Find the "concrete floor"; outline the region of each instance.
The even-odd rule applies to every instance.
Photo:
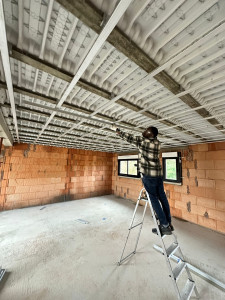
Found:
[[[7,273],[0,285],[0,300],[69,299],[73,300],[124,299],[135,300],[176,299],[172,283],[169,277],[164,257],[152,248],[154,243],[160,245],[159,239],[150,232],[153,224],[149,211],[146,217],[138,248],[138,253],[121,266],[116,266],[123,247],[134,208],[134,203],[111,195],[48,205],[41,207],[34,207],[4,212],[0,212],[0,265],[7,269]],[[173,222],[180,245],[189,262],[225,282],[225,262],[224,258],[225,240],[223,235],[190,223],[174,219]],[[225,299],[225,293],[193,274],[202,299]],[[88,224],[78,223],[77,219],[87,220]],[[138,216],[142,210],[143,207],[139,207]],[[130,243],[135,241],[134,235]]]

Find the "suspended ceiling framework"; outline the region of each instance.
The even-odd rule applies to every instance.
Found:
[[[114,122],[125,131],[138,136],[147,126],[156,126],[159,130],[159,138],[164,147],[184,146],[192,144],[225,140],[225,0],[120,0],[92,0],[91,2],[75,0],[0,0],[0,48],[1,52],[0,67],[0,134],[5,137],[4,142],[7,145],[17,142],[114,152],[130,151],[136,148],[117,137],[110,127]]]

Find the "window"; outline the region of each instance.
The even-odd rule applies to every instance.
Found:
[[[138,166],[138,156],[136,155],[130,155],[126,156],[118,156],[118,175],[121,176],[137,178],[139,178],[137,164]]]
[[[172,183],[176,183],[181,184],[182,182],[182,172],[181,153],[179,152],[170,152],[166,153],[162,153],[163,167],[163,178],[164,182]]]

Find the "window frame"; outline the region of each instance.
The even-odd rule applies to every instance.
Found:
[[[124,158],[122,158],[118,156],[118,176],[123,177],[136,178],[140,178],[140,175],[138,171],[138,167],[137,170],[137,175],[132,175],[128,174],[128,162],[131,161],[136,161],[137,166],[138,164],[138,156],[137,158],[135,154],[132,158],[130,154],[128,158],[128,156],[124,156]],[[120,162],[122,162],[123,161],[127,161],[127,174],[120,173]]]
[[[163,176],[163,181],[166,183],[173,184],[177,184],[182,185],[182,165],[181,152],[164,152],[166,153],[162,153],[162,158]],[[177,179],[175,180],[171,179],[167,179],[166,176],[166,160],[168,159],[175,159],[176,161],[176,175]]]

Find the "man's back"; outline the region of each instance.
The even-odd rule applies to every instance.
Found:
[[[162,173],[162,169],[159,158],[161,144],[157,138],[152,139],[148,139],[140,137],[140,143],[138,147],[139,151],[139,162],[140,172],[143,174],[154,177],[160,176],[164,175]]]
[[[147,176],[158,177],[158,176],[162,176],[162,169],[159,158],[161,144],[157,137],[149,139],[140,136],[136,137],[127,133],[120,131],[118,133],[123,139],[132,144],[136,145],[139,150],[139,169],[141,173]]]

